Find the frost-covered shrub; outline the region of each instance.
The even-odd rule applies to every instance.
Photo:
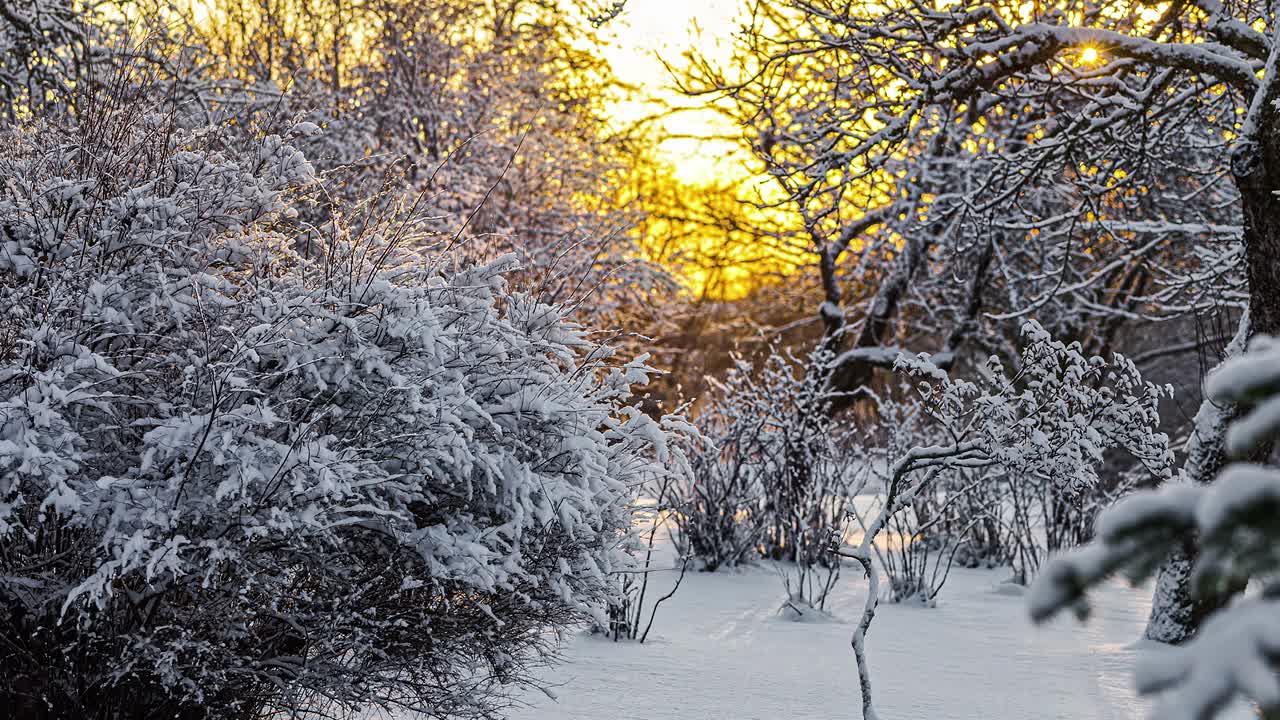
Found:
[[[1280,712],[1280,677],[1274,672],[1280,657],[1280,583],[1280,526],[1280,470],[1272,464],[1239,461],[1231,464],[1208,486],[1184,480],[1132,495],[1100,515],[1094,544],[1049,563],[1030,597],[1032,616],[1041,621],[1068,607],[1082,618],[1088,614],[1087,590],[1115,572],[1124,573],[1136,581],[1150,576],[1189,536],[1198,539],[1199,553],[1192,571],[1192,586],[1204,594],[1255,583],[1259,591],[1209,615],[1197,634],[1184,645],[1143,658],[1137,669],[1138,689],[1144,693],[1161,693],[1153,715],[1160,718],[1198,720],[1215,716],[1232,699],[1241,695],[1259,704],[1269,718]],[[1240,406],[1244,413],[1227,429],[1222,449],[1237,458],[1265,456],[1280,434],[1280,340],[1258,336],[1244,355],[1229,358],[1206,379],[1206,394],[1222,407]],[[1203,424],[1196,431],[1212,437],[1224,413],[1216,408],[1197,417]],[[1195,453],[1211,451],[1212,439]]]
[[[1020,365],[1010,373],[995,357],[988,363],[983,377],[975,382],[952,378],[922,358],[899,358],[900,368],[916,377],[927,412],[946,429],[947,435],[964,445],[981,449],[992,463],[1011,473],[1032,474],[1048,478],[1061,488],[1083,488],[1096,484],[1104,451],[1114,447],[1123,448],[1154,473],[1166,474],[1172,461],[1166,436],[1156,431],[1159,421],[1158,400],[1167,390],[1144,381],[1133,362],[1119,355],[1110,360],[1083,355],[1079,344],[1056,341],[1036,322],[1024,324]]]
[[[939,428],[934,441],[907,449],[894,458],[884,474],[883,500],[879,512],[865,522],[863,534],[853,549],[832,548],[839,555],[859,562],[870,584],[852,642],[860,674],[864,717],[875,717],[864,641],[880,601],[880,573],[874,560],[876,539],[890,526],[894,517],[910,509],[922,495],[935,492],[942,473],[959,470],[983,470],[1045,478],[1063,488],[1088,487],[1097,482],[1097,468],[1109,448],[1124,449],[1153,473],[1167,474],[1172,461],[1166,435],[1157,432],[1159,388],[1143,380],[1134,363],[1118,355],[1109,361],[1096,356],[1086,357],[1077,343],[1067,344],[1052,338],[1037,322],[1025,323],[1019,368],[1011,373],[994,357],[987,363],[985,375],[976,381],[952,377],[924,356],[899,356],[895,367],[915,379],[921,409]]]
[[[1164,476],[1171,472],[1172,460],[1166,435],[1157,431],[1159,423],[1158,401],[1171,390],[1145,382],[1134,364],[1125,357],[1085,357],[1078,344],[1056,341],[1037,323],[1028,323],[1023,330],[1023,349],[1018,368],[1012,374],[992,359],[981,381],[940,387],[941,394],[924,400],[932,405],[930,412],[951,430],[968,415],[977,421],[967,431],[976,431],[991,455],[991,463],[982,468],[983,483],[941,485],[941,497],[953,497],[964,488],[987,501],[986,508],[969,508],[990,514],[995,522],[974,524],[969,530],[986,526],[982,534],[993,550],[1003,550],[1018,582],[1027,582],[1037,571],[1045,553],[1078,544],[1087,533],[1099,503],[1131,482],[1130,474],[1103,482],[1098,473],[1111,449],[1123,450],[1135,463],[1136,472]],[[962,410],[966,396],[978,398],[972,410]]]
[[[632,487],[665,474],[667,430],[630,405],[631,385],[646,381],[642,363],[612,365],[562,313],[506,286],[507,261],[455,271],[447,261],[413,253],[416,217],[390,203],[355,236],[338,223],[315,227],[296,219],[317,184],[310,163],[283,138],[228,125],[182,130],[179,108],[101,105],[70,122],[50,120],[4,130],[0,143],[0,549],[0,598],[6,613],[0,657],[0,705],[22,717],[255,717],[278,709],[340,710],[368,704],[454,717],[488,713],[501,703],[500,685],[528,680],[527,666],[548,649],[548,630],[600,614],[624,555]]]
[[[740,360],[717,390],[697,420],[706,440],[690,453],[693,471],[688,481],[676,485],[677,520],[682,544],[709,570],[757,557],[790,563],[782,572],[789,603],[820,608],[838,576],[839,565],[826,551],[830,538],[842,524],[849,487],[848,460],[844,442],[827,410],[828,399],[822,376],[806,369],[823,367],[827,358],[819,353],[802,362],[784,353],[772,353],[758,368]]]
[[[758,557],[760,543],[765,531],[760,501],[756,462],[750,454],[763,430],[763,423],[739,423],[714,428],[704,419],[701,430],[710,436],[700,440],[689,452],[692,471],[686,480],[677,487],[676,512],[673,517],[679,532],[679,539],[683,552],[697,559],[703,570],[714,571],[721,567],[732,567]]]
[[[845,466],[841,441],[826,408],[826,396],[821,377],[804,371],[808,367],[820,367],[821,357],[802,363],[786,354],[772,353],[758,368],[741,359],[717,388],[697,420],[706,441],[689,453],[694,471],[688,482],[677,486],[680,534],[693,554],[702,559],[708,569],[735,564],[753,555],[792,562],[807,567],[822,562],[827,539],[842,517],[845,492]]]
[[[1166,437],[1155,430],[1159,420],[1156,403],[1166,390],[1143,381],[1135,366],[1125,358],[1084,357],[1078,345],[1056,341],[1035,322],[1025,325],[1019,367],[1011,371],[993,357],[974,381],[956,378],[936,368],[926,357],[901,357],[896,367],[919,382],[904,400],[878,399],[880,434],[885,435],[887,464],[868,464],[877,478],[878,502],[856,513],[858,521],[875,525],[875,515],[885,513],[879,541],[871,546],[886,574],[889,600],[932,603],[956,560],[969,565],[1011,565],[1018,583],[1034,575],[1045,553],[1072,542],[1071,531],[1078,531],[1107,490],[1097,473],[1108,449],[1125,449],[1143,472],[1166,473],[1171,463]],[[895,482],[898,462],[929,448],[945,452],[944,460],[919,481],[892,512],[890,498],[901,491],[902,477]],[[963,462],[946,459],[957,449],[965,450]]]

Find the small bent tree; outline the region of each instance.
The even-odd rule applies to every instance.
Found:
[[[1280,527],[1280,471],[1273,463],[1246,460],[1266,456],[1280,434],[1280,341],[1260,335],[1243,355],[1230,358],[1206,380],[1207,396],[1218,405],[1197,416],[1197,429],[1206,438],[1220,438],[1219,450],[1234,459],[1209,485],[1194,482],[1195,468],[1185,469],[1180,482],[1128,497],[1101,515],[1094,544],[1050,562],[1034,587],[1030,599],[1032,617],[1041,622],[1068,608],[1081,618],[1088,616],[1087,591],[1117,572],[1137,581],[1151,576],[1189,535],[1198,539],[1200,550],[1188,573],[1188,584],[1196,593],[1209,595],[1253,581],[1260,592],[1206,615],[1197,634],[1183,645],[1142,658],[1137,669],[1138,690],[1145,694],[1162,693],[1153,715],[1171,720],[1202,720],[1216,716],[1233,698],[1243,697],[1259,705],[1265,718],[1280,717],[1280,679],[1274,671],[1280,659],[1280,553]],[[1193,438],[1190,454],[1199,460],[1206,453]],[[1224,422],[1235,407],[1244,411],[1234,422]]]
[[[974,555],[989,554],[990,543],[971,541],[982,534],[975,531],[979,524],[1000,518],[985,502],[991,498],[976,492],[991,483],[981,469],[954,467],[943,470],[930,486],[930,491],[918,495],[898,513],[891,515],[872,548],[888,583],[886,598],[893,603],[907,602],[932,607],[958,556],[966,550]],[[887,493],[892,489],[891,475],[896,460],[918,447],[930,445],[937,429],[917,394],[905,383],[902,400],[881,396],[876,398],[878,422],[865,430],[884,433],[886,445],[862,447],[858,471],[864,473],[875,490],[862,496],[874,499],[870,502],[852,507],[849,514],[857,524],[856,532],[866,532],[868,518],[876,517],[885,506]]]
[[[895,515],[908,509],[921,496],[935,491],[934,484],[944,471],[960,468],[1045,477],[1065,491],[1085,489],[1097,483],[1097,467],[1107,449],[1124,449],[1154,474],[1167,475],[1173,463],[1166,436],[1156,430],[1159,418],[1157,404],[1164,390],[1144,381],[1131,361],[1116,354],[1110,362],[1098,357],[1084,357],[1075,343],[1068,345],[1054,340],[1037,324],[1029,321],[1024,327],[1020,370],[1009,375],[994,357],[987,367],[986,379],[976,382],[953,379],[924,356],[899,358],[897,368],[918,379],[921,402],[926,413],[940,426],[945,442],[911,448],[895,459],[887,474],[883,508],[867,525],[858,546],[848,550],[837,547],[834,552],[860,563],[869,581],[864,608],[851,640],[860,674],[863,718],[876,718],[865,641],[880,599],[879,571],[874,562],[874,543]]]
[[[278,713],[338,713],[371,706],[451,717],[491,716],[503,705],[506,685],[531,682],[529,668],[553,649],[554,629],[603,615],[616,571],[627,567],[633,487],[666,474],[668,428],[632,406],[632,386],[646,382],[643,363],[614,364],[565,313],[507,285],[509,260],[458,270],[448,258],[413,250],[428,244],[411,204],[390,199],[354,233],[336,220],[319,228],[298,219],[320,189],[311,165],[283,136],[251,133],[230,122],[185,130],[183,108],[140,92],[134,103],[88,103],[75,121],[34,118],[0,132],[0,432],[0,602],[6,617],[0,645],[0,706],[23,718],[256,718]]]

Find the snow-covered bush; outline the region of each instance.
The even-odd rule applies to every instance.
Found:
[[[1241,695],[1259,704],[1269,718],[1280,710],[1280,679],[1274,669],[1280,658],[1280,583],[1280,532],[1275,521],[1280,515],[1280,470],[1271,464],[1239,461],[1227,466],[1214,482],[1206,485],[1184,481],[1129,496],[1100,515],[1094,544],[1051,561],[1036,584],[1030,600],[1033,618],[1042,621],[1069,607],[1081,618],[1088,614],[1087,590],[1114,573],[1123,573],[1136,581],[1148,577],[1189,537],[1196,538],[1199,552],[1191,572],[1193,587],[1203,594],[1255,582],[1259,591],[1211,614],[1187,644],[1142,658],[1137,671],[1138,688],[1142,693],[1162,694],[1153,715],[1171,720],[1212,718],[1232,699]],[[1254,338],[1245,354],[1227,359],[1206,381],[1206,395],[1221,407],[1200,416],[1197,432],[1212,437],[1225,408],[1238,407],[1244,411],[1228,428],[1222,449],[1234,458],[1265,457],[1280,433],[1280,341],[1266,336]]]
[[[758,368],[740,359],[697,419],[705,439],[689,453],[692,469],[689,479],[676,484],[675,515],[682,549],[709,570],[755,558],[777,561],[786,596],[783,607],[801,616],[810,609],[824,610],[827,597],[839,577],[840,563],[827,552],[831,536],[839,531],[850,491],[848,453],[827,408],[825,385],[821,376],[805,369],[822,367],[826,356],[819,354],[802,363],[785,353],[773,352]]]
[[[1103,498],[1115,492],[1116,479],[1099,482],[1098,470],[1109,447],[1131,450],[1142,472],[1166,473],[1169,465],[1166,437],[1156,432],[1156,403],[1166,390],[1144,383],[1133,364],[1119,356],[1110,361],[1082,356],[1079,347],[1055,341],[1036,323],[1025,326],[1019,368],[1011,374],[993,357],[977,382],[953,379],[924,358],[900,358],[898,369],[923,381],[912,400],[877,399],[888,466],[870,464],[879,482],[878,502],[852,514],[864,526],[888,507],[896,461],[923,447],[938,445],[938,439],[972,436],[983,457],[935,468],[927,483],[921,484],[900,509],[887,515],[880,540],[872,548],[885,572],[890,601],[933,602],[956,558],[969,565],[1011,565],[1015,581],[1024,583],[1034,575],[1045,552],[1080,543],[1078,536]],[[1128,475],[1118,485],[1128,488]]]
[[[318,188],[312,166],[285,138],[226,123],[183,130],[182,109],[161,100],[151,107],[86,102],[74,122],[54,117],[5,128],[0,139],[0,568],[0,598],[7,616],[0,655],[0,704],[20,716],[101,717],[258,717],[276,710],[340,710],[368,704],[453,717],[488,713],[501,703],[501,685],[528,681],[527,667],[550,648],[547,630],[601,615],[613,587],[609,573],[626,564],[632,489],[667,473],[668,429],[631,406],[631,387],[647,378],[643,362],[617,364],[563,313],[507,286],[508,261],[458,270],[448,260],[415,253],[420,223],[412,208],[385,202],[353,235],[339,222],[314,227],[297,219]]]
[[[949,377],[925,356],[900,356],[895,366],[916,379],[922,411],[938,425],[937,441],[911,448],[897,456],[886,473],[881,511],[867,522],[859,544],[852,550],[835,549],[838,554],[860,562],[870,582],[863,613],[854,633],[853,643],[861,680],[864,718],[875,718],[864,639],[880,602],[880,572],[873,561],[875,541],[897,515],[909,509],[923,495],[933,492],[942,473],[959,469],[984,470],[1043,478],[1064,489],[1087,488],[1097,483],[1097,467],[1108,449],[1123,448],[1155,474],[1166,475],[1173,463],[1166,436],[1156,430],[1159,420],[1157,403],[1164,390],[1142,380],[1134,363],[1118,355],[1109,361],[1099,357],[1084,357],[1078,344],[1056,341],[1035,321],[1024,324],[1020,367],[1009,374],[995,357],[987,363],[985,376],[977,382]]]
[[[723,427],[713,427],[704,415],[700,428],[706,437],[696,444],[689,453],[692,471],[687,480],[677,487],[677,511],[674,518],[682,551],[696,559],[703,570],[714,571],[721,567],[732,567],[758,557],[760,543],[765,531],[760,504],[756,461],[751,453],[764,430],[764,423],[733,423]]]
[[[817,593],[825,595],[807,572],[828,562],[825,552],[828,539],[841,522],[847,489],[844,451],[835,425],[826,409],[826,395],[821,377],[804,371],[808,367],[821,367],[821,357],[802,363],[784,353],[773,352],[758,368],[740,359],[699,417],[699,426],[709,440],[692,453],[693,476],[676,488],[680,510],[677,517],[683,540],[708,569],[735,564],[751,556],[794,563],[800,575],[793,584],[793,596],[817,603]]]

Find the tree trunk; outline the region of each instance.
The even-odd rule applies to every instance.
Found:
[[[1251,110],[1241,143],[1232,153],[1232,170],[1236,185],[1241,195],[1243,215],[1243,241],[1246,253],[1246,273],[1249,291],[1249,314],[1253,333],[1280,335],[1280,201],[1274,193],[1280,189],[1280,110],[1274,105],[1280,98],[1280,83],[1268,76]]]
[[[1193,540],[1188,539],[1172,553],[1158,572],[1151,610],[1144,636],[1149,639],[1177,645],[1190,638],[1205,618],[1230,600],[1231,593],[1210,597],[1198,597],[1191,586],[1191,571],[1197,549]],[[1192,434],[1186,445],[1187,456],[1182,467],[1181,478],[1184,482],[1201,483],[1211,482],[1225,463],[1223,443],[1228,426],[1235,415],[1235,407],[1216,405],[1206,396],[1194,417]],[[1236,333],[1224,352],[1224,361],[1243,352],[1251,330],[1250,314],[1246,313],[1241,319]]]
[[[1147,639],[1172,644],[1180,644],[1190,638],[1205,616],[1214,609],[1195,602],[1190,583],[1192,549],[1184,545],[1178,547],[1161,568],[1157,576],[1151,611],[1144,634]]]
[[[1280,185],[1280,84],[1277,80],[1277,51],[1273,46],[1261,87],[1256,92],[1231,159],[1231,168],[1241,200],[1246,271],[1249,294],[1248,312],[1226,353],[1227,358],[1242,352],[1250,334],[1280,335],[1280,200],[1275,194]],[[1189,541],[1165,563],[1158,575],[1151,616],[1145,634],[1148,638],[1177,644],[1191,637],[1204,619],[1227,603],[1241,587],[1211,596],[1198,596],[1189,585],[1197,548]],[[1227,425],[1234,416],[1235,408],[1217,408],[1206,397],[1199,411],[1183,474],[1191,482],[1211,482],[1225,462],[1222,445]],[[1255,450],[1250,460],[1265,460],[1272,448],[1269,444]]]

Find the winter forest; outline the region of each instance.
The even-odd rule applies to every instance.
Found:
[[[906,720],[1280,719],[1280,6],[1260,0],[0,0],[0,719],[33,720]]]

